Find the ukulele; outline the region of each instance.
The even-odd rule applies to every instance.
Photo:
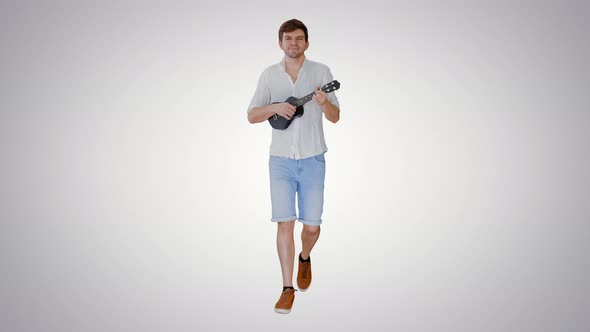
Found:
[[[270,124],[274,129],[283,130],[289,127],[289,126],[294,119],[300,117],[304,114],[304,109],[303,105],[312,99],[315,91],[301,98],[297,98],[292,96],[288,98],[284,101],[296,107],[296,111],[291,119],[287,119],[277,114],[271,116],[268,120]],[[327,93],[334,91],[339,89],[340,83],[336,80],[334,80],[321,87],[321,90]],[[280,102],[276,102],[272,104],[279,103]]]

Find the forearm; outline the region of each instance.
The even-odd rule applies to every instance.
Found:
[[[340,112],[339,108],[334,105],[327,100],[326,101],[321,107],[321,109],[325,116],[327,120],[334,123],[338,122],[340,117],[339,114]]]
[[[272,103],[271,105],[267,105],[262,107],[258,107],[254,108],[248,112],[248,121],[253,124],[263,122],[275,114],[271,107]]]

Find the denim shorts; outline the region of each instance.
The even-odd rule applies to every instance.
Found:
[[[270,156],[269,163],[270,184],[272,209],[272,217],[271,221],[276,222],[290,221],[297,219],[304,224],[314,226],[320,225],[322,221],[321,218],[323,210],[324,191],[325,169],[325,163],[324,154],[320,154],[312,157],[298,160],[274,156]],[[295,205],[296,193],[299,215],[297,216]]]

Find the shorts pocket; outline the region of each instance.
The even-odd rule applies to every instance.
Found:
[[[314,159],[317,161],[321,162],[325,162],[325,159],[324,154],[321,154],[314,156]]]

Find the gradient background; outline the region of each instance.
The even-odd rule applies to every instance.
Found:
[[[324,2],[251,1],[247,4],[187,2],[3,1],[0,5],[0,171],[0,331],[332,331],[588,331],[590,324],[590,176],[590,114],[588,110],[590,5],[584,1],[531,1],[415,3],[365,1],[355,5]],[[337,92],[342,110],[339,124],[324,123],[328,145],[325,213],[322,234],[314,252],[314,283],[308,293],[298,293],[291,315],[276,315],[272,309],[282,286],[275,246],[276,225],[271,224],[267,161],[271,126],[248,124],[245,113],[263,68],[283,58],[276,41],[279,24],[296,16],[310,28],[309,59],[328,64],[343,87]]]

